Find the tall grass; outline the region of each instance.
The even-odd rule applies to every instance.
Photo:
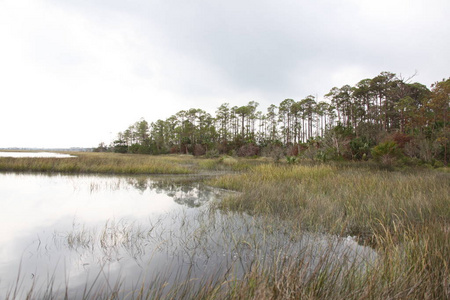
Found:
[[[0,157],[0,171],[33,172],[53,172],[76,173],[95,173],[118,174],[183,174],[219,172],[240,172],[245,171],[256,165],[267,163],[264,159],[249,159],[228,157],[226,156],[212,159],[202,158],[198,158],[188,155],[161,155],[157,156],[151,155],[124,154],[112,153],[78,152],[69,154],[76,156],[67,158],[55,158],[45,157],[41,158],[31,157],[26,158]]]
[[[218,208],[244,211],[254,214],[276,215],[299,224],[299,228],[348,235],[356,235],[374,240],[375,234],[381,234],[386,230],[392,232],[409,224],[423,224],[435,220],[450,222],[450,178],[449,174],[430,171],[418,173],[405,173],[381,171],[366,169],[341,169],[335,166],[324,165],[314,166],[287,166],[261,165],[246,173],[234,175],[228,175],[213,179],[209,183],[218,187],[239,191],[240,193],[217,204]]]
[[[224,274],[219,271],[202,276],[188,273],[185,277],[176,272],[174,282],[168,287],[166,273],[151,280],[144,278],[131,290],[124,290],[120,280],[111,286],[89,286],[85,299],[349,299],[450,299],[450,173],[427,170],[412,170],[405,172],[391,172],[369,168],[363,165],[357,167],[333,165],[277,165],[251,161],[241,172],[210,179],[209,184],[218,187],[238,191],[212,205],[213,209],[236,212],[230,215],[255,216],[256,223],[246,224],[246,230],[236,229],[238,222],[224,214],[225,222],[219,223],[198,219],[195,226],[185,225],[169,235],[182,237],[178,241],[180,249],[189,249],[188,254],[209,253],[207,242],[222,244],[236,254],[233,267]],[[220,160],[201,160],[172,156],[163,157],[133,156],[133,162],[143,160],[135,165],[128,162],[128,156],[87,154],[85,158],[88,172],[96,172],[104,163],[104,170],[114,170],[116,163],[118,170],[105,172],[121,173],[125,170],[139,170],[140,164],[166,163],[184,171],[213,170],[238,170],[239,161],[228,158]],[[369,245],[377,251],[377,260],[362,265],[348,255],[340,253],[330,244],[324,253],[289,255],[279,249],[284,245],[294,245],[305,232],[315,232],[346,237],[351,236],[362,244]],[[124,228],[120,230],[113,226],[112,230],[108,226],[97,234],[84,228],[67,236],[68,245],[75,249],[90,248],[98,236],[100,249],[126,245],[136,254],[144,252],[141,246],[147,243],[141,236],[152,237],[140,228]],[[241,273],[234,273],[234,268],[239,269],[240,263],[250,252],[253,257],[250,266]],[[270,253],[262,250],[261,242],[272,247]],[[174,242],[162,236],[158,236],[165,244]],[[166,173],[171,172],[171,167],[163,167]],[[1,170],[5,161],[0,159]]]
[[[313,281],[312,286],[299,279],[296,263],[283,272],[283,278],[281,282],[269,275],[264,276],[260,274],[254,278],[261,278],[258,286],[266,293],[269,289],[271,297],[276,294],[275,298],[286,299],[314,299],[318,298],[337,299],[341,298],[360,299],[448,299],[450,295],[450,180],[449,174],[433,171],[390,172],[363,168],[342,168],[327,165],[313,166],[283,166],[265,165],[254,168],[251,172],[237,175],[230,175],[211,180],[211,184],[224,188],[234,189],[241,192],[215,205],[220,209],[238,211],[245,211],[255,215],[278,216],[289,223],[289,229],[296,233],[305,230],[355,236],[361,242],[375,247],[380,255],[380,262],[363,275],[346,274],[336,280],[334,274],[322,273]],[[248,286],[240,286],[243,291],[248,290]]]
[[[132,259],[143,268],[135,268],[136,273],[143,270],[139,277],[131,280],[113,273],[108,273],[108,264],[101,265],[99,270],[94,267],[88,271],[97,270],[93,279],[87,281],[84,287],[65,285],[58,276],[49,282],[34,282],[29,292],[20,287],[20,279],[6,299],[20,299],[20,295],[30,294],[32,299],[57,299],[62,298],[75,299],[251,299],[264,293],[266,299],[298,293],[292,289],[305,288],[313,295],[317,284],[316,277],[330,278],[333,283],[339,282],[343,274],[350,274],[356,278],[367,271],[366,263],[371,263],[376,259],[376,255],[358,257],[359,251],[345,245],[346,241],[330,236],[304,234],[290,237],[282,221],[272,224],[260,219],[238,214],[222,214],[216,211],[205,210],[193,216],[183,214],[167,215],[148,224],[129,222],[125,220],[109,221],[102,227],[87,227],[76,224],[70,232],[56,232],[52,240],[59,249],[65,247],[83,257],[83,262],[90,262],[90,255],[100,262]],[[168,253],[168,260],[158,267],[150,262],[153,257],[161,258],[160,253]],[[298,282],[288,282],[297,274]],[[52,244],[42,246],[51,249]],[[12,293],[18,289],[19,293]]]
[[[0,171],[37,172],[53,172],[76,173],[97,173],[120,174],[186,174],[194,172],[187,164],[186,158],[171,156],[130,155],[110,153],[88,153],[82,152],[80,153],[70,153],[77,157],[65,158],[20,158],[0,157]]]

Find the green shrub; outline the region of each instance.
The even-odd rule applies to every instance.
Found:
[[[218,158],[220,155],[218,150],[216,149],[212,149],[207,151],[206,152],[205,156],[208,158]]]
[[[297,163],[297,157],[295,156],[286,156],[287,163],[289,164],[293,164]]]
[[[403,153],[396,143],[397,142],[391,141],[386,141],[388,142],[381,143],[373,148],[371,152],[372,156],[376,162],[380,164],[385,167],[392,167],[398,164],[399,160],[403,157]]]
[[[370,147],[369,143],[365,137],[358,137],[356,138],[355,138],[350,141],[350,146],[353,160],[354,159],[361,160],[367,157],[367,156],[370,152]]]

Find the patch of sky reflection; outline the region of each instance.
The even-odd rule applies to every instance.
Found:
[[[0,150],[0,157],[8,157],[23,158],[27,157],[40,158],[62,158],[75,157],[75,156],[68,154],[59,153],[47,152],[15,152],[11,151],[1,152]]]
[[[86,287],[105,291],[120,283],[122,290],[127,291],[158,280],[163,282],[166,291],[176,282],[189,282],[200,287],[203,279],[220,280],[241,276],[255,264],[270,264],[272,260],[292,256],[307,257],[313,267],[323,254],[334,250],[329,257],[338,261],[347,260],[362,265],[375,259],[376,254],[370,249],[359,246],[352,240],[308,234],[294,236],[286,231],[282,223],[268,224],[262,220],[243,214],[223,213],[212,210],[205,203],[223,197],[223,191],[210,188],[189,177],[136,177],[41,175],[0,173],[0,197],[4,208],[0,212],[0,295],[4,295],[18,286],[22,298],[32,286],[38,293],[50,286],[63,292],[68,285],[72,299],[81,298]]]

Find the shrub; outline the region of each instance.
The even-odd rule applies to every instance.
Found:
[[[402,158],[403,155],[401,150],[398,146],[395,141],[386,141],[388,142],[381,143],[373,148],[371,152],[372,156],[376,162],[380,163],[383,166],[387,167],[391,167],[397,164],[398,160]]]
[[[369,143],[365,137],[358,137],[356,138],[355,138],[350,141],[350,145],[352,157],[354,159],[360,160],[367,157],[367,156],[370,152],[370,147]]]
[[[297,163],[297,157],[295,156],[286,156],[287,163],[289,164],[293,164]]]
[[[207,151],[206,152],[205,156],[208,158],[215,158],[219,157],[219,153],[220,154],[218,150],[216,149],[212,149]]]
[[[181,150],[179,146],[172,146],[170,149],[170,153],[173,154],[177,153],[181,153]]]
[[[238,149],[237,154],[238,156],[243,157],[255,156],[259,154],[259,147],[253,144],[247,144],[242,146]]]
[[[134,143],[136,144],[132,144],[128,149],[129,154],[130,153],[135,153],[133,154],[139,153],[139,150],[141,146],[139,145],[141,144]]]
[[[299,155],[299,151],[300,145],[298,144],[293,144],[295,145],[291,145],[287,147],[286,154],[289,156],[297,156]]]
[[[229,143],[225,140],[224,140],[219,143],[217,143],[216,147],[220,154],[224,154],[229,152],[231,149],[230,150]]]
[[[194,156],[198,156],[205,155],[206,151],[206,150],[203,146],[199,144],[195,144],[194,148],[193,153]]]
[[[410,142],[412,139],[412,137],[408,135],[399,132],[392,134],[392,140],[397,144],[399,148],[404,148],[406,144]]]
[[[274,145],[272,144],[265,147],[261,150],[261,155],[263,156],[272,158],[277,162],[285,155],[284,151],[282,147],[278,145]]]

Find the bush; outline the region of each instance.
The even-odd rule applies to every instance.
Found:
[[[172,154],[181,153],[181,150],[179,146],[172,146],[170,149],[170,153]]]
[[[206,156],[208,158],[215,158],[219,157],[219,153],[220,154],[218,150],[217,149],[214,149],[206,151],[205,157]]]
[[[128,149],[128,152],[131,153],[135,154],[138,153],[141,146],[139,144],[135,143],[136,144],[132,144]]]
[[[392,134],[392,139],[398,146],[398,147],[403,149],[407,143],[409,143],[412,139],[412,137],[408,135],[399,132]]]
[[[295,145],[291,145],[287,147],[286,151],[286,155],[291,156],[297,156],[299,155],[299,151],[300,145],[298,144],[293,144]]]
[[[285,155],[284,151],[282,147],[278,145],[274,145],[272,144],[265,147],[261,150],[261,155],[263,156],[272,158],[277,162]]]
[[[359,137],[352,139],[350,142],[350,146],[352,157],[353,159],[360,160],[366,158],[370,152],[370,148],[369,143],[365,137]]]
[[[205,155],[206,151],[206,150],[203,146],[199,144],[195,144],[194,148],[193,153],[194,156],[198,156]]]
[[[220,154],[224,154],[229,152],[231,149],[228,142],[224,140],[222,142],[218,143],[217,143],[216,147]]]
[[[259,147],[253,144],[248,144],[241,146],[238,150],[236,154],[240,157],[242,157],[257,156],[259,153]]]
[[[109,152],[110,150],[106,144],[102,142],[102,143],[99,144],[98,147],[94,148],[93,151],[94,152]]]
[[[115,145],[114,148],[114,152],[117,153],[127,153],[128,151],[128,146],[124,145]]]
[[[383,166],[387,167],[391,167],[397,164],[399,160],[403,157],[402,151],[394,141],[386,141],[388,142],[381,143],[373,148],[371,152],[372,156],[376,162],[380,163]]]
[[[298,160],[299,159],[295,156],[286,156],[287,163],[290,164],[296,164]]]

